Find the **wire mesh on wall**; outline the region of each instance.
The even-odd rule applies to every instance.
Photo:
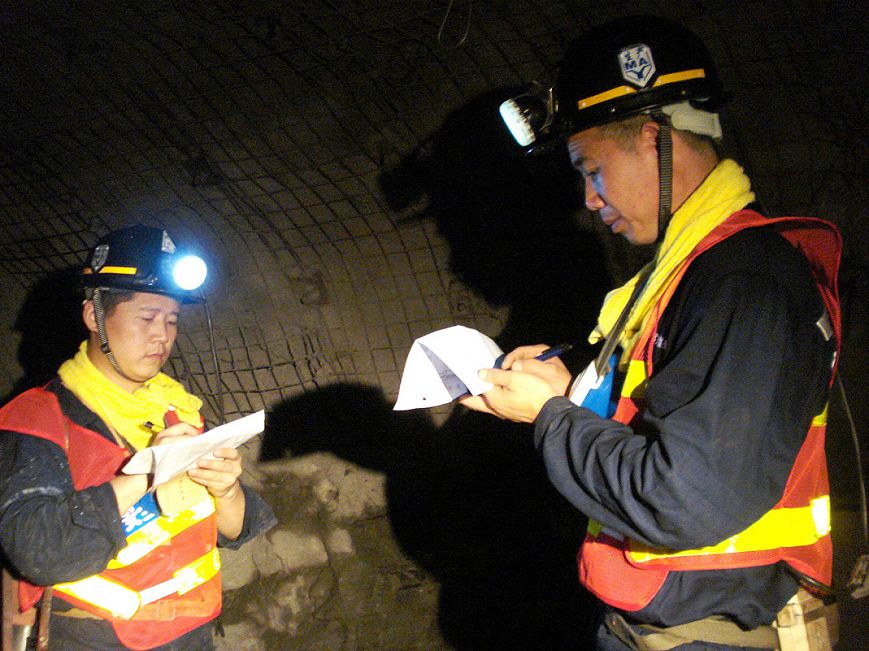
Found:
[[[207,305],[187,307],[169,371],[205,400],[209,423],[269,409],[300,453],[272,476],[263,464],[247,464],[281,520],[273,541],[252,544],[250,575],[240,580],[226,563],[228,622],[247,636],[266,630],[275,648],[370,648],[563,648],[577,639],[573,555],[579,518],[548,486],[524,431],[517,434],[499,422],[463,422],[450,411],[396,415],[390,410],[412,340],[440,327],[463,323],[494,337],[506,349],[523,343],[585,340],[604,292],[633,271],[649,252],[628,250],[582,210],[573,173],[559,155],[531,161],[515,149],[497,115],[498,102],[532,79],[547,80],[571,36],[604,19],[645,10],[682,20],[708,43],[732,98],[724,114],[725,152],[745,165],[768,208],[776,214],[812,214],[833,220],[844,233],[842,377],[856,389],[865,381],[867,156],[869,104],[856,75],[867,54],[867,7],[845,0],[782,3],[769,0],[545,0],[307,0],[238,0],[126,2],[19,0],[0,5],[0,121],[0,312],[8,335],[0,344],[0,396],[49,379],[84,336],[74,274],[100,235],[134,221],[167,228],[179,243],[195,245],[209,265]],[[578,344],[572,362],[585,366],[589,350]],[[323,561],[294,557],[322,547]],[[857,424],[866,422],[866,405],[855,405]],[[324,449],[343,461],[323,461]]]
[[[632,9],[654,9],[686,20],[710,42],[728,84],[752,99],[734,104],[734,115],[776,147],[776,157],[754,156],[787,175],[758,178],[774,203],[809,209],[831,179],[844,181],[862,170],[848,138],[846,115],[863,110],[846,74],[844,37],[831,45],[829,34],[847,25],[847,3],[825,3],[824,21],[805,4],[803,11],[762,2],[722,3],[466,2],[280,2],[96,3],[72,6],[57,2],[7,3],[2,12],[4,116],[0,263],[5,282],[25,292],[45,273],[80,264],[87,248],[106,230],[135,220],[168,227],[180,241],[195,241],[210,258],[212,272],[207,291],[213,306],[227,415],[239,414],[328,381],[351,379],[374,383],[395,394],[404,352],[414,337],[444,324],[481,320],[493,335],[503,326],[504,313],[479,301],[450,276],[447,246],[430,222],[401,222],[378,189],[378,175],[438,129],[449,112],[482,92],[548,75],[568,37],[591,22]],[[180,343],[183,370],[209,397],[218,394],[202,325],[194,315]],[[753,136],[738,131],[736,145]],[[787,132],[797,126],[799,145]],[[824,69],[823,83],[810,72]],[[6,358],[16,357],[12,340]]]

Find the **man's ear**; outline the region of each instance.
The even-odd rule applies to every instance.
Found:
[[[640,130],[639,142],[641,147],[653,147],[657,153],[658,139],[660,132],[660,124],[652,119],[650,119],[644,122]]]
[[[82,307],[82,316],[84,324],[91,333],[98,333],[98,329],[96,321],[94,305],[92,300],[84,300]]]

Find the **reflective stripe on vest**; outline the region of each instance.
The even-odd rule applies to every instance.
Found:
[[[78,581],[54,585],[55,590],[107,611],[114,617],[130,620],[142,606],[174,593],[182,595],[212,579],[220,570],[220,559],[218,550],[214,548],[207,553],[173,573],[173,578],[138,592],[118,582],[101,575],[95,575]]]
[[[830,533],[830,497],[826,495],[812,500],[809,506],[793,508],[780,508],[771,510],[742,532],[726,539],[718,544],[697,549],[676,551],[650,547],[634,540],[630,539],[628,554],[632,562],[641,563],[679,557],[761,551],[783,547],[800,547],[814,544],[822,537]]]
[[[197,523],[202,521],[215,512],[215,504],[213,499],[209,498],[174,516],[161,516],[150,522],[127,537],[127,546],[118,552],[117,557],[108,562],[107,569],[116,569],[130,565],[142,558],[158,546],[164,544],[176,535]]]
[[[672,571],[720,570],[771,564],[782,561],[812,579],[828,584],[832,577],[832,546],[829,515],[829,486],[824,455],[826,409],[814,417],[792,467],[781,498],[771,510],[743,532],[709,548],[676,552],[666,549],[644,547],[591,521],[578,561],[580,580],[587,589],[607,604],[629,612],[637,611],[649,605],[659,592]],[[633,427],[642,427],[648,379],[654,374],[653,358],[658,322],[684,273],[695,257],[741,229],[770,225],[807,256],[838,345],[841,332],[836,280],[842,241],[834,226],[821,220],[798,218],[766,219],[748,210],[733,214],[696,247],[657,303],[629,357],[625,378],[613,419]]]

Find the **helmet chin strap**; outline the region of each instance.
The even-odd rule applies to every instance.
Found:
[[[651,110],[651,115],[659,125],[658,146],[659,194],[658,230],[655,242],[659,244],[663,239],[671,217],[672,197],[672,136],[670,119],[659,109]]]
[[[102,288],[95,288],[92,297],[98,334],[100,341],[100,349],[110,362],[115,371],[124,378],[132,382],[137,381],[128,376],[121,368],[110,348],[105,327],[105,316],[101,298]]]

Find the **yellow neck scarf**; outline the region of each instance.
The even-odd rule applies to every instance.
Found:
[[[703,182],[688,198],[672,217],[654,260],[624,285],[609,292],[605,298],[598,319],[598,324],[588,337],[589,343],[595,343],[605,337],[613,327],[641,276],[650,270],[650,275],[646,285],[632,308],[626,325],[619,342],[624,352],[622,360],[631,352],[649,315],[671,280],[685,260],[704,237],[732,214],[753,201],[755,196],[750,187],[750,182],[740,166],[731,160],[725,159],[720,162]]]
[[[181,420],[198,427],[203,424],[199,411],[202,404],[200,399],[188,393],[180,383],[161,372],[147,381],[131,394],[111,381],[93,365],[87,354],[88,341],[84,341],[75,356],[63,363],[58,372],[63,384],[90,409],[96,413],[114,432],[118,434],[137,450],[148,446],[155,432],[163,428],[165,413],[172,405]],[[146,426],[146,422],[153,424],[153,430]]]

